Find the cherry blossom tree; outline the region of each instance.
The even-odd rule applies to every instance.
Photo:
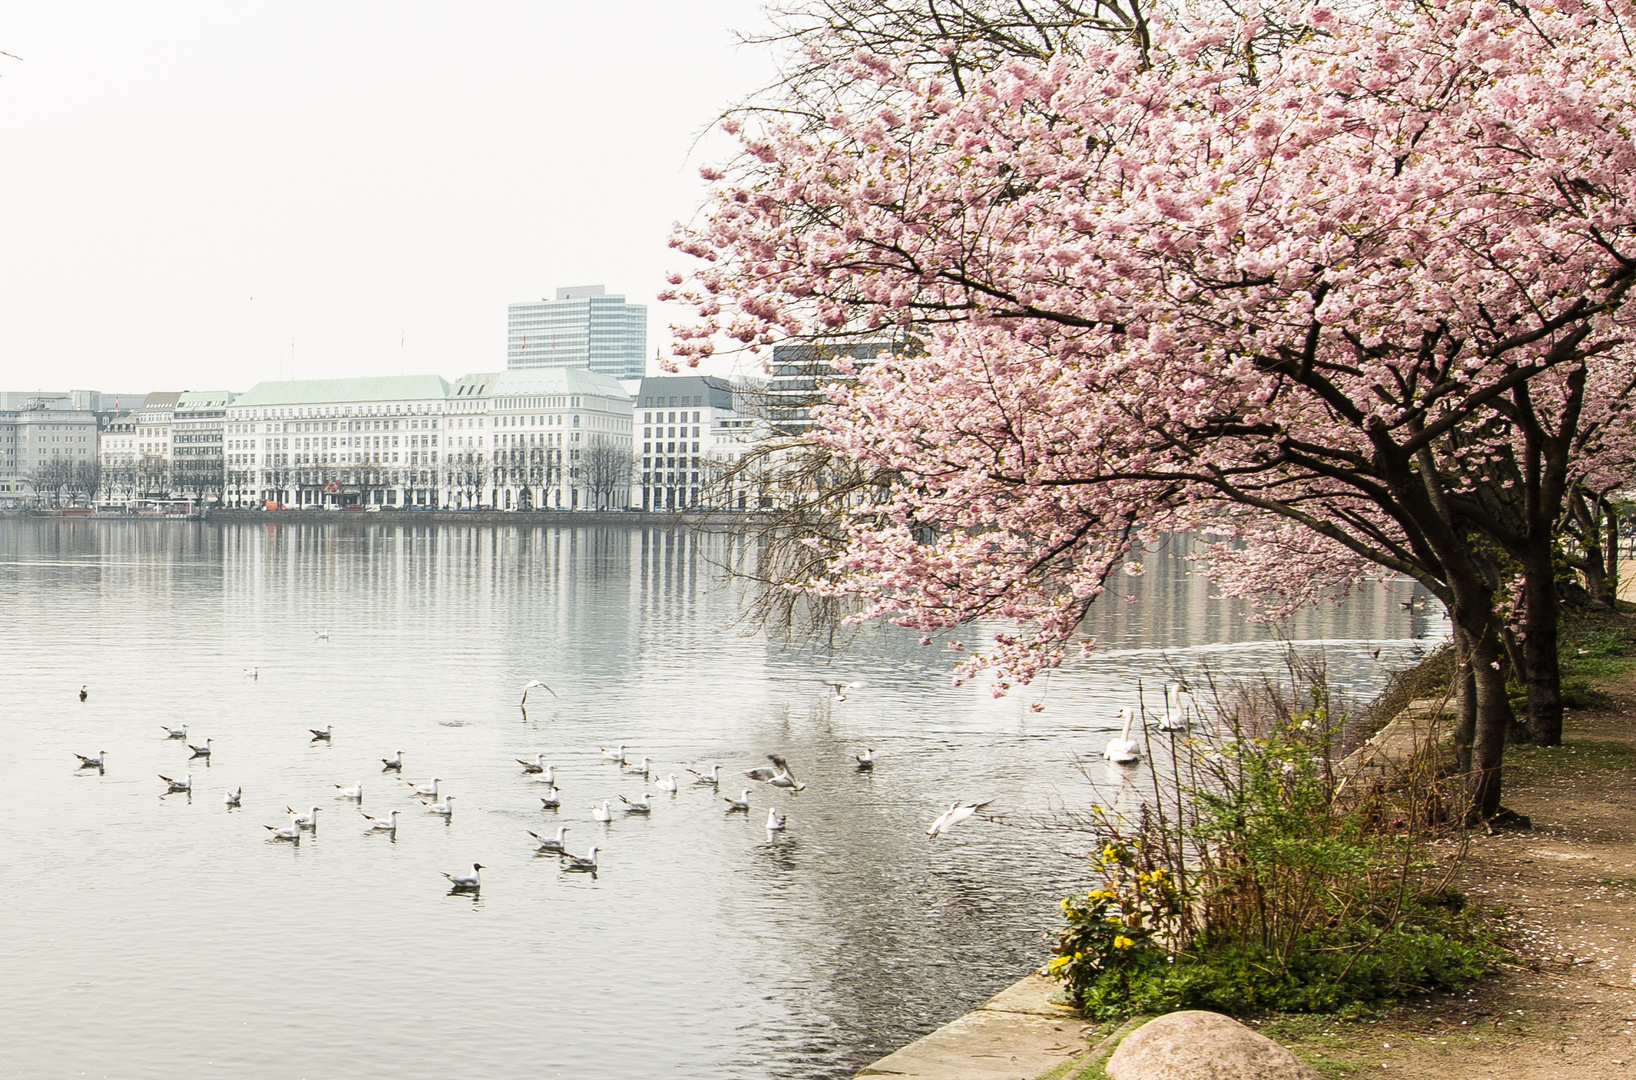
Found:
[[[822,127],[769,121],[740,131],[753,168],[713,179],[710,213],[674,241],[704,263],[675,293],[695,303],[701,321],[678,331],[678,351],[696,360],[726,337],[756,348],[786,338],[913,328],[925,350],[856,367],[819,416],[826,445],[900,476],[887,499],[857,517],[810,588],[864,598],[863,618],[883,617],[927,630],[998,616],[1018,625],[960,671],[992,670],[998,692],[1059,662],[1086,609],[1140,538],[1169,530],[1212,529],[1244,543],[1215,566],[1230,590],[1298,600],[1384,570],[1418,579],[1450,608],[1476,700],[1470,743],[1473,817],[1497,814],[1508,705],[1500,672],[1500,615],[1477,547],[1496,543],[1522,564],[1527,607],[1555,626],[1550,536],[1583,461],[1627,427],[1633,366],[1625,301],[1636,276],[1634,13],[1626,0],[1499,5],[1479,0],[1337,9],[1285,6],[1247,17],[1151,18],[1146,43],[1115,39],[1080,56],[1014,62],[961,88],[862,52],[841,63],[845,75],[893,89],[863,110],[836,109]],[[1277,51],[1255,48],[1271,24],[1283,28]]]

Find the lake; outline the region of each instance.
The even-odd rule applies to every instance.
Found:
[[[948,677],[956,654],[893,628],[866,628],[839,657],[770,639],[740,624],[737,591],[716,572],[730,542],[720,534],[648,528],[397,524],[346,520],[282,525],[0,520],[0,773],[10,810],[0,820],[0,871],[9,899],[0,927],[6,1077],[317,1077],[836,1078],[950,1020],[1042,962],[1060,896],[1081,882],[1083,839],[1039,824],[1092,802],[1115,710],[1177,669],[1240,678],[1280,668],[1284,636],[1324,655],[1333,685],[1361,699],[1448,628],[1441,616],[1404,608],[1413,586],[1379,583],[1277,629],[1252,623],[1171,552],[1156,552],[1087,622],[1097,652],[1001,699]],[[622,742],[683,782],[644,818],[621,814],[619,799],[658,789],[599,753]],[[448,821],[428,814],[380,760],[402,749],[405,779],[437,778],[456,799]],[[528,837],[562,826],[572,851],[600,847],[598,876],[566,873]],[[955,799],[993,798],[998,821],[974,820],[929,844],[925,827]],[[770,752],[782,753],[808,788],[797,796],[740,779]],[[555,766],[563,807],[547,812],[518,762],[540,752]],[[286,807],[320,806],[317,835],[294,845],[268,840]],[[193,796],[166,795],[160,778],[189,772],[188,750],[160,729],[181,726],[213,756],[191,762]],[[361,780],[364,812],[402,811],[397,835],[366,835],[358,808],[335,793]],[[442,872],[464,871],[483,863],[481,893],[451,895]],[[750,785],[751,814],[727,814],[721,797]],[[722,793],[689,782],[712,763],[723,767]],[[770,804],[789,814],[784,836],[762,828]],[[517,703],[528,680],[544,679],[558,696],[534,690],[525,715]],[[105,770],[77,770],[75,755],[105,751]],[[838,702],[823,681],[867,683]],[[589,807],[613,799],[613,822],[594,823]],[[852,756],[869,745],[879,764],[860,774]],[[243,787],[242,809],[225,808],[223,790]]]

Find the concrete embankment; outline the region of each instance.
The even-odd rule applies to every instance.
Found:
[[[211,510],[204,517],[205,523],[243,523],[280,526],[329,525],[419,527],[450,524],[486,527],[531,528],[546,526],[583,528],[588,526],[720,530],[731,530],[765,523],[764,516],[746,512],[676,513],[631,512],[541,511],[537,512],[391,511],[384,512]],[[110,515],[60,515],[30,511],[0,511],[0,520],[18,519],[129,523],[176,522],[160,516]]]

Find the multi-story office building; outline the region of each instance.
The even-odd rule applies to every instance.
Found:
[[[156,392],[147,394],[136,412],[138,462],[135,485],[139,497],[164,497],[170,493],[171,428],[174,411],[182,392]]]
[[[137,475],[140,458],[138,447],[136,410],[132,409],[121,411],[99,413],[98,454],[100,477],[100,499],[105,502],[125,502],[138,497]],[[139,395],[126,400],[140,402],[144,398]]]
[[[632,400],[616,378],[580,368],[566,367],[471,375],[459,380],[451,390],[447,410],[451,447],[449,499],[456,506],[489,505],[502,509],[548,508],[553,509],[623,508],[629,505],[635,470],[632,443]]]
[[[734,468],[752,442],[765,434],[766,424],[741,409],[743,393],[722,379],[706,376],[644,377],[638,391],[635,411],[641,451],[637,505],[648,510],[673,510],[690,508],[745,509],[756,505],[753,483]]]
[[[224,456],[230,473],[229,502],[237,506],[263,502],[297,506],[324,505],[445,506],[442,466],[447,444],[443,422],[450,385],[438,375],[401,376],[271,382],[260,383],[225,406]]]
[[[23,401],[19,408],[0,410],[0,505],[88,503],[95,497],[97,486],[97,415],[88,407],[78,407],[73,395],[44,395]]]
[[[226,485],[223,447],[226,410],[236,395],[226,391],[189,391],[179,395],[172,412],[170,442],[172,491],[207,501],[222,494]]]
[[[616,378],[640,378],[645,373],[647,306],[627,304],[623,296],[607,294],[603,285],[557,289],[555,299],[511,304],[508,309],[507,369],[582,368]]]

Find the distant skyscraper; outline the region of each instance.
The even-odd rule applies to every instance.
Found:
[[[646,372],[646,306],[627,304],[623,296],[607,294],[603,285],[557,289],[555,299],[511,304],[508,309],[507,369],[576,367],[619,378],[641,378]]]

